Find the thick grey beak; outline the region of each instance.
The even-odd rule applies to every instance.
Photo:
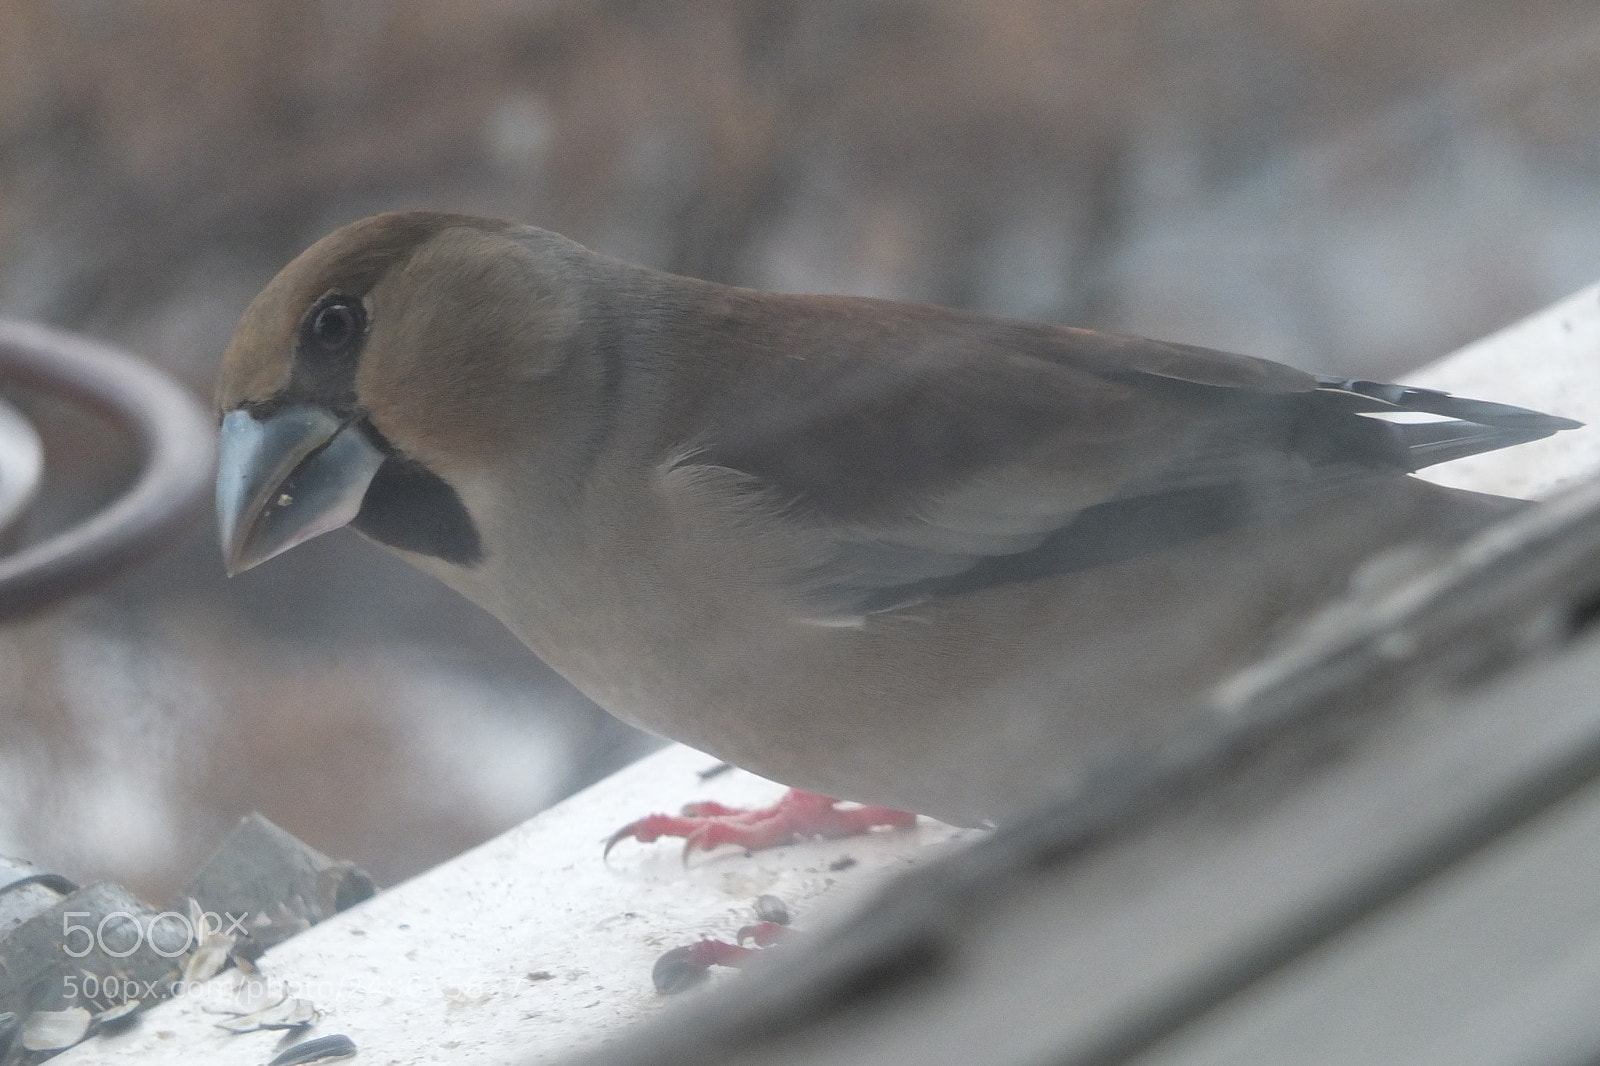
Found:
[[[344,526],[356,517],[369,484],[386,458],[359,429],[312,405],[293,405],[261,420],[246,410],[231,411],[222,419],[217,476],[217,504],[221,541],[227,573],[232,576],[323,533]]]

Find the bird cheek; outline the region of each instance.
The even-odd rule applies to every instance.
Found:
[[[517,431],[507,420],[507,390],[476,386],[458,376],[442,374],[435,367],[396,380],[377,373],[358,383],[358,395],[371,423],[398,452],[444,474],[450,471],[476,467],[502,453]]]

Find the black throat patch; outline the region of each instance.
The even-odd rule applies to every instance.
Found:
[[[389,456],[373,477],[352,527],[376,541],[397,549],[433,556],[456,566],[474,566],[484,558],[480,534],[455,489],[420,463],[398,455],[385,445]]]

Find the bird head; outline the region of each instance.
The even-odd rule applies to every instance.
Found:
[[[484,552],[478,528],[462,501],[462,487],[479,471],[541,432],[540,413],[556,402],[580,321],[576,261],[588,253],[553,234],[505,222],[430,212],[379,215],[344,227],[321,240],[284,268],[247,309],[225,353],[215,398],[221,431],[217,502],[223,551],[229,574],[248,569],[313,537],[348,524],[390,546],[471,567]]]

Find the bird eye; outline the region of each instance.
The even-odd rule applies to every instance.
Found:
[[[347,298],[334,297],[314,312],[309,324],[310,337],[321,350],[331,353],[346,349],[358,338],[364,322],[360,306]]]

